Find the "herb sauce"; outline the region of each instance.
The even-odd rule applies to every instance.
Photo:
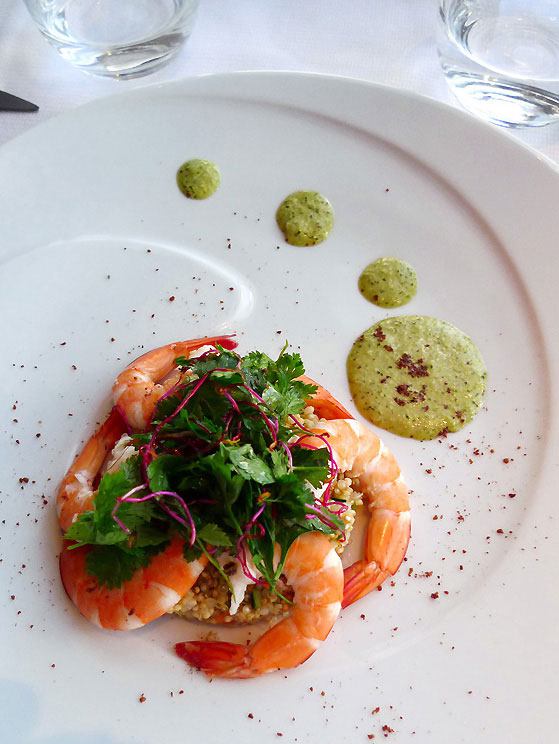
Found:
[[[406,262],[393,257],[383,257],[369,264],[360,275],[358,282],[360,292],[366,299],[380,307],[387,308],[399,307],[407,303],[415,295],[417,288],[417,277],[414,268]]]
[[[323,242],[328,236],[333,227],[334,219],[333,209],[329,201],[318,192],[310,191],[297,191],[286,197],[279,207],[276,214],[277,224],[282,231],[288,243],[295,246],[311,246]]]
[[[176,178],[178,187],[183,194],[188,198],[199,200],[207,198],[214,194],[220,184],[220,173],[216,165],[210,161],[201,159],[193,159],[182,164],[178,170]]]
[[[432,439],[441,433],[457,431],[472,419],[481,406],[486,385],[487,371],[480,353],[472,340],[456,327],[444,321],[424,316],[399,316],[380,321],[366,331],[355,341],[347,361],[347,370],[351,392],[358,409],[368,419],[379,426],[394,433],[420,440]]]

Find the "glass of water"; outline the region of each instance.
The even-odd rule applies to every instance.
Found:
[[[450,87],[464,107],[496,124],[509,127],[541,126],[559,120],[559,0],[439,0],[439,16],[438,49],[442,67]]]
[[[199,0],[24,0],[32,17],[47,40],[55,47],[62,57],[87,72],[110,77],[130,78],[148,74],[164,64],[176,53],[191,33]]]

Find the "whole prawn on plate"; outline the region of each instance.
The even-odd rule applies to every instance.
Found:
[[[142,355],[118,376],[113,387],[113,410],[75,458],[56,496],[59,519],[65,538],[60,560],[61,577],[68,595],[84,617],[103,628],[122,631],[139,627],[169,612],[188,615],[184,604],[207,601],[212,622],[234,621],[242,612],[253,621],[275,615],[276,622],[249,646],[215,641],[177,642],[175,652],[189,664],[213,676],[244,678],[296,666],[310,657],[327,637],[342,609],[364,596],[397,571],[405,555],[410,535],[409,495],[396,460],[377,435],[356,420],[330,393],[305,376],[301,356],[282,351],[276,361],[259,351],[239,356],[231,337],[211,337],[169,344]],[[364,556],[344,570],[340,557],[351,533],[355,504],[367,503],[368,519]],[[230,607],[224,611],[200,589],[207,575],[228,594]]]

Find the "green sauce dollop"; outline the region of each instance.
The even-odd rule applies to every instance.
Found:
[[[405,304],[415,295],[417,288],[417,277],[414,268],[406,262],[392,257],[384,257],[378,259],[367,266],[360,275],[358,282],[360,292],[369,301],[383,308],[392,308],[399,307]]]
[[[424,316],[401,316],[386,319],[375,324],[356,340],[348,357],[347,368],[351,393],[360,412],[373,423],[394,433],[420,440],[432,439],[441,433],[457,431],[472,419],[481,406],[486,385],[487,371],[480,353],[472,340],[456,327],[444,321]]]
[[[199,200],[208,198],[216,191],[220,184],[220,173],[216,165],[210,161],[201,159],[193,159],[182,164],[176,173],[177,184],[180,190],[186,197]]]
[[[297,191],[286,197],[279,207],[276,214],[277,224],[284,234],[286,241],[290,244],[296,246],[312,246],[320,243],[327,238],[333,226],[334,220],[333,208],[328,200],[318,192],[310,191]]]

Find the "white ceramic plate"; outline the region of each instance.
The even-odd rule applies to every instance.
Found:
[[[559,216],[559,178],[549,164],[500,133],[458,112],[413,95],[350,80],[301,75],[264,73],[207,77],[128,93],[86,106],[42,126],[5,146],[0,154],[0,316],[2,323],[0,524],[2,741],[42,743],[272,742],[355,742],[386,739],[396,742],[549,742],[555,740],[558,649],[557,616],[557,391],[559,341],[556,323]],[[433,315],[455,323],[476,340],[490,369],[486,407],[462,433],[424,444],[386,434],[413,489],[413,536],[406,561],[393,583],[344,612],[327,641],[309,662],[292,672],[240,683],[208,680],[186,668],[172,653],[172,642],[199,637],[208,630],[170,617],[127,635],[101,631],[82,620],[61,589],[57,567],[59,537],[53,501],[57,484],[81,443],[107,409],[109,387],[117,371],[146,348],[173,340],[236,330],[242,351],[258,347],[275,354],[286,339],[302,351],[309,370],[352,408],[345,376],[345,358],[356,335],[386,314],[363,300],[356,279],[365,264],[382,255],[398,255],[418,268],[419,292],[402,312]],[[285,245],[275,225],[274,212],[285,194],[300,188],[321,190],[334,204],[337,224],[327,243],[309,250]],[[218,162],[223,182],[215,196],[203,203],[185,200],[174,185],[177,166],[193,156]]]

